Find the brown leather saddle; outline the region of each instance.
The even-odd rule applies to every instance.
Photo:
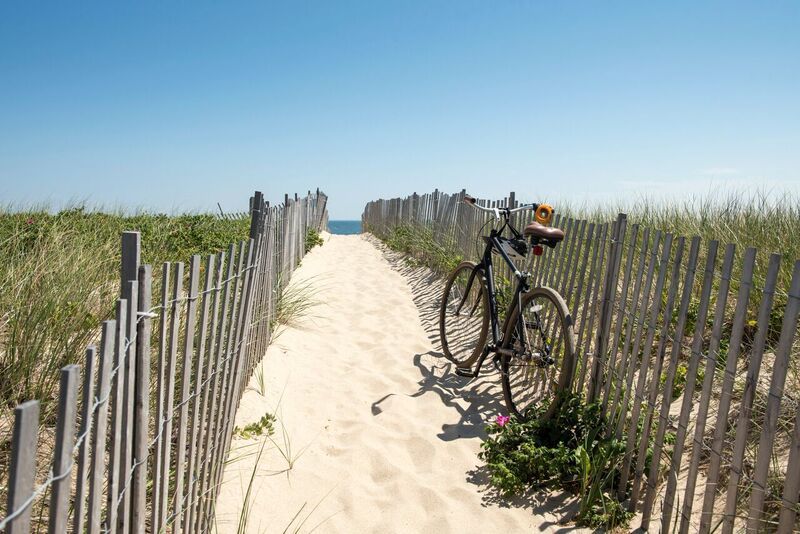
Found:
[[[523,235],[527,238],[533,237],[552,247],[563,240],[565,235],[563,230],[545,226],[537,222],[531,222],[523,229]]]

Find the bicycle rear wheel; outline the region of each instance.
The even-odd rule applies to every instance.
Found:
[[[478,268],[474,262],[464,260],[450,275],[446,283],[440,307],[440,338],[444,355],[459,367],[465,368],[471,366],[480,355],[485,345],[489,327],[488,298],[482,269]]]
[[[570,390],[575,368],[575,348],[576,344],[573,321],[565,302],[559,293],[548,287],[538,287],[521,296],[521,306],[515,306],[507,325],[507,330],[503,339],[502,348],[513,350],[515,355],[502,354],[501,359],[502,381],[505,401],[510,413],[521,419],[537,417],[547,419],[554,414],[565,393]]]

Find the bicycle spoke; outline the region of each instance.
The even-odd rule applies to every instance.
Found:
[[[565,356],[564,335],[562,317],[554,301],[544,297],[537,296],[528,301],[517,321],[517,326],[510,344],[516,355],[507,358],[505,379],[511,400],[518,411],[524,414],[529,408],[539,406],[545,401],[553,398],[559,387],[559,375]]]
[[[446,355],[458,364],[469,363],[475,356],[479,349],[478,345],[484,342],[486,325],[483,286],[480,277],[472,274],[474,267],[468,264],[461,267],[453,274],[441,311],[441,329],[443,345]]]

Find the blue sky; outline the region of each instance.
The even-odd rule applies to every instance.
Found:
[[[671,197],[758,186],[775,191],[800,190],[800,2],[402,2],[169,3],[62,3],[5,2],[0,5],[0,202],[19,205],[44,201],[55,207],[76,199],[107,206],[164,210],[243,209],[253,189],[262,189],[270,200],[319,186],[331,195],[331,218],[358,218],[365,201],[439,189],[499,198],[512,189],[525,200],[617,201],[638,193]]]

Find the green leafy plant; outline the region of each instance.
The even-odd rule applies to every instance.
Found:
[[[275,416],[268,412],[257,421],[246,425],[243,428],[235,427],[233,434],[243,439],[250,439],[254,437],[265,435],[270,436],[274,433],[274,424],[276,420]]]
[[[305,252],[307,253],[316,246],[323,246],[324,242],[318,231],[314,228],[308,228],[305,238]]]
[[[542,422],[537,416],[544,412],[546,406],[539,407],[528,422],[502,418],[487,428],[488,437],[482,445],[480,456],[486,463],[490,474],[490,483],[506,496],[520,493],[528,487],[555,486],[579,494],[581,498],[578,523],[585,526],[610,528],[626,525],[630,517],[612,495],[612,491],[619,477],[619,469],[625,450],[625,442],[605,437],[606,422],[600,403],[585,403],[581,396],[573,394],[566,398],[553,418]]]

